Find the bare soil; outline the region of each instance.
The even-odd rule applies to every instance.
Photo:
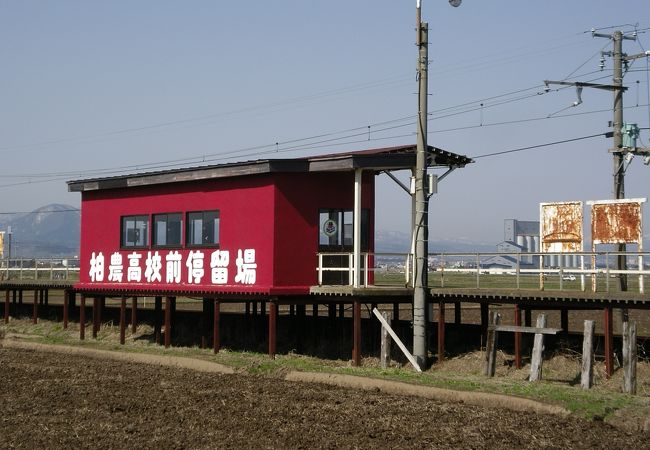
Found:
[[[378,447],[407,448],[650,448],[647,433],[626,433],[601,422],[589,422],[574,418],[444,402],[418,397],[391,394],[379,390],[354,390],[320,384],[290,381],[246,375],[199,371],[182,368],[85,357],[80,355],[9,348],[0,348],[0,396],[2,407],[0,414],[0,448],[374,448]]]

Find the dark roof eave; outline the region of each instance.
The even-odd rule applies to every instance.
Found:
[[[167,170],[161,171],[92,179],[68,181],[68,191],[77,192],[153,185],[262,174],[276,172],[302,172],[347,171],[361,169],[378,171],[407,169],[415,165],[415,145],[346,153],[291,159],[274,159]],[[470,158],[429,146],[429,166],[463,167],[474,161]]]

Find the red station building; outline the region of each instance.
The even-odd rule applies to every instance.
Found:
[[[365,264],[372,268],[375,224],[375,176],[383,172],[414,169],[415,164],[415,145],[294,159],[274,159],[187,168],[68,182],[69,191],[81,193],[80,281],[73,288],[84,297],[127,296],[153,296],[173,299],[177,296],[197,296],[216,301],[269,301],[269,320],[275,320],[277,304],[307,297],[314,303],[326,303],[313,288],[319,285],[319,266],[351,266],[351,271],[339,270],[321,271],[320,284],[361,286],[372,283],[372,270],[366,271]],[[472,161],[468,158],[429,146],[429,166],[447,166],[451,171]],[[269,327],[269,351],[274,354],[274,331]]]

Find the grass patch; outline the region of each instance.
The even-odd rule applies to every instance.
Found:
[[[139,335],[133,336],[128,332],[125,346],[119,345],[119,327],[103,324],[97,339],[90,337],[88,327],[85,341],[80,341],[78,324],[73,324],[65,331],[59,323],[42,320],[35,326],[30,321],[14,320],[7,325],[0,325],[0,330],[8,334],[19,335],[22,340],[54,345],[64,345],[125,352],[184,357],[214,362],[231,367],[240,373],[249,375],[281,378],[289,371],[315,372],[350,375],[383,379],[447,389],[510,395],[562,406],[577,416],[587,419],[603,419],[621,409],[633,407],[650,407],[650,398],[646,396],[630,396],[614,391],[618,386],[603,386],[587,391],[567,382],[545,381],[533,383],[524,380],[525,371],[512,371],[516,376],[498,376],[486,379],[474,366],[462,360],[455,366],[435,366],[419,375],[409,367],[392,367],[385,369],[373,365],[373,358],[366,358],[364,367],[352,367],[350,361],[325,360],[291,353],[271,359],[266,354],[253,352],[237,352],[224,349],[215,355],[211,349],[201,349],[197,347],[172,347],[167,349],[146,339],[137,339]],[[142,323],[139,327],[140,335],[151,334],[151,328]]]

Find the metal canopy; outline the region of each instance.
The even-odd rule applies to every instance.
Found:
[[[416,146],[411,145],[351,152],[290,159],[271,159],[184,168],[90,179],[68,181],[68,191],[76,192],[144,186],[261,174],[286,172],[303,173],[309,172],[352,171],[359,169],[377,172],[389,170],[398,170],[409,169],[415,166]],[[428,162],[430,167],[462,167],[474,161],[470,158],[434,147],[428,146]]]

